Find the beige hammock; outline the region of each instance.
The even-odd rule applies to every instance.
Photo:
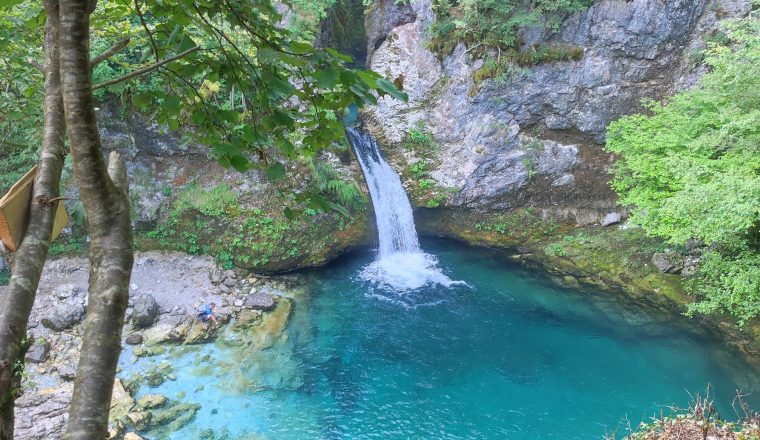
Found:
[[[0,200],[0,240],[5,249],[12,252],[16,251],[25,233],[29,220],[29,209],[32,196],[32,188],[37,167],[36,165],[16,183],[10,189]],[[55,239],[68,222],[68,216],[63,203],[59,202],[55,217],[51,241]]]

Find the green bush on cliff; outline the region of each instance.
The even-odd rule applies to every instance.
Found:
[[[430,47],[440,55],[446,55],[452,52],[458,43],[463,42],[476,56],[492,49],[500,53],[507,51],[518,57],[519,52],[514,51],[520,47],[518,34],[521,29],[536,26],[546,29],[557,30],[563,21],[569,14],[584,10],[592,4],[593,0],[463,0],[457,2],[450,0],[434,0],[436,20],[430,29],[431,38]],[[542,50],[550,57],[556,57],[555,51]],[[542,60],[531,60],[532,64]],[[529,54],[526,61],[535,54]]]
[[[693,237],[711,246],[691,287],[694,293],[701,296],[701,301],[691,306],[690,311],[703,313],[725,311],[735,315],[742,324],[760,313],[760,252],[758,227],[760,223],[760,96],[758,92],[760,64],[760,17],[754,14],[747,18],[732,22],[725,27],[730,45],[711,44],[704,57],[712,72],[703,76],[698,87],[674,96],[664,103],[647,102],[650,115],[634,115],[622,118],[608,127],[607,149],[621,156],[615,166],[613,186],[621,198],[621,203],[632,207],[632,221],[640,225],[650,234],[663,237],[671,244],[680,244]]]

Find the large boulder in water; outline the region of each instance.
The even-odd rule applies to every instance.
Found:
[[[148,294],[144,294],[135,298],[133,308],[132,321],[135,326],[139,328],[145,328],[149,327],[154,323],[159,311],[158,305],[154,297]]]
[[[273,310],[276,304],[275,300],[272,296],[262,293],[252,293],[246,297],[244,301],[244,305],[248,308],[256,310],[267,311]]]

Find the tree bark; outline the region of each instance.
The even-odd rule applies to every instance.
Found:
[[[59,185],[64,156],[64,136],[65,130],[59,70],[58,35],[58,2],[54,0],[45,0],[47,18],[43,43],[45,55],[44,70],[45,78],[44,121],[43,141],[33,188],[33,195],[28,226],[23,239],[15,255],[12,274],[6,295],[0,299],[0,440],[13,440],[13,415],[15,398],[18,391],[18,380],[15,367],[23,368],[23,358],[22,341],[26,335],[27,323],[34,301],[39,281],[49,247],[57,205],[60,201],[49,204],[41,202],[40,198],[50,199],[59,196]]]
[[[99,439],[107,437],[109,410],[115,374],[121,347],[121,334],[128,301],[128,289],[133,260],[133,246],[125,166],[118,153],[111,153],[108,168],[105,163],[95,115],[89,59],[89,16],[91,3],[86,0],[60,0],[60,56],[64,109],[75,173],[91,236],[88,309],[84,327],[83,343],[75,382],[65,439]]]

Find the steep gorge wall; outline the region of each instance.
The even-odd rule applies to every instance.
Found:
[[[380,139],[395,165],[402,169],[421,159],[412,152],[399,147],[410,129],[421,124],[432,133],[441,148],[430,177],[450,194],[444,204],[449,207],[482,210],[501,210],[520,207],[536,207],[548,216],[582,224],[597,223],[605,213],[615,209],[616,198],[607,185],[612,157],[603,151],[606,125],[613,120],[641,109],[640,101],[645,98],[659,99],[694,83],[704,68],[698,64],[698,55],[708,39],[716,33],[721,19],[746,15],[752,8],[749,0],[727,0],[712,2],[705,0],[599,0],[586,11],[567,18],[557,33],[526,29],[521,36],[526,45],[542,42],[576,45],[583,48],[583,57],[576,61],[554,62],[517,70],[510,75],[476,84],[473,78],[484,61],[470,59],[463,44],[441,61],[426,46],[426,30],[435,19],[431,0],[412,0],[410,4],[397,5],[393,0],[382,0],[369,9],[366,22],[370,42],[368,66],[401,84],[410,97],[408,104],[386,99],[364,113],[370,129]]]

